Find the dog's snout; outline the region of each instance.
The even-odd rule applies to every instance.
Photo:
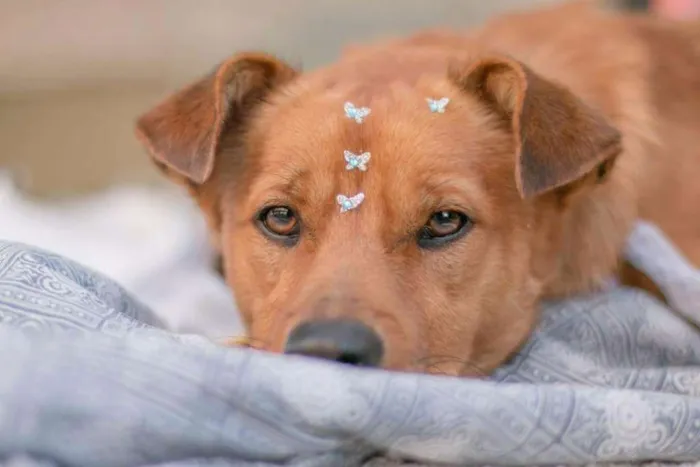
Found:
[[[343,319],[326,319],[307,321],[302,323],[291,331],[285,347],[285,353],[302,355],[330,360],[358,366],[376,367],[380,365],[384,351],[382,341],[378,334],[369,327],[357,320]]]

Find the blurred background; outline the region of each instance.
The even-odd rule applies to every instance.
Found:
[[[168,325],[178,330],[219,334],[234,332],[232,301],[225,287],[211,271],[206,236],[197,212],[179,190],[169,185],[155,170],[132,134],[135,117],[178,87],[212,69],[215,64],[238,50],[259,49],[274,53],[309,70],[333,59],[345,44],[407,33],[428,26],[470,27],[501,11],[538,6],[560,0],[60,0],[0,0],[0,239],[25,242],[64,254],[111,276],[167,318]],[[612,5],[623,8],[652,9],[661,15],[687,17],[700,13],[700,0],[618,1]]]

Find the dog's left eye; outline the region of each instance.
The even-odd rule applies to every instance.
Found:
[[[455,211],[450,211],[446,210],[433,213],[428,221],[419,232],[418,239],[419,246],[426,248],[437,247],[456,240],[468,232],[473,224],[472,220],[465,214]]]
[[[259,224],[265,233],[274,238],[288,240],[297,238],[300,231],[300,224],[295,213],[291,208],[284,206],[275,206],[264,209],[259,215]]]

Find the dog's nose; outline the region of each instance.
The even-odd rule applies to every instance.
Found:
[[[383,356],[383,344],[381,338],[369,327],[357,320],[343,319],[325,319],[304,322],[293,329],[288,338],[285,348],[285,353],[309,356],[359,366],[378,367]]]

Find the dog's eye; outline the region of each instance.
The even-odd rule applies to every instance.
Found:
[[[298,236],[300,229],[300,224],[293,210],[284,206],[274,206],[263,210],[260,214],[259,219],[260,224],[266,233],[274,237],[294,238]]]
[[[426,234],[433,238],[450,236],[459,231],[466,222],[467,218],[466,216],[455,211],[440,211],[433,214],[426,225]]]
[[[438,247],[455,240],[459,238],[467,232],[473,224],[472,220],[465,214],[455,211],[439,211],[432,214],[430,218],[419,233],[418,240],[419,245],[424,248]]]

